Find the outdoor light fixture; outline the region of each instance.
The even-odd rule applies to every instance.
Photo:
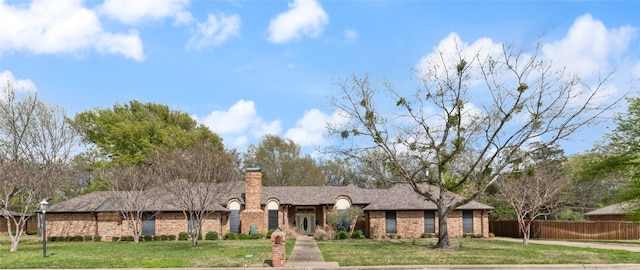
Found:
[[[47,242],[46,235],[46,210],[49,204],[46,200],[47,199],[43,199],[39,204],[42,212],[42,225],[41,223],[42,228],[42,232],[43,252],[43,258],[46,258],[46,240]]]

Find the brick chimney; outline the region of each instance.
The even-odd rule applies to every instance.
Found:
[[[255,226],[256,232],[259,233],[266,233],[266,229],[264,212],[261,206],[262,184],[262,174],[259,168],[247,168],[245,171],[245,177],[246,181],[245,186],[245,208],[241,213],[241,232],[248,234],[250,233],[251,225]]]

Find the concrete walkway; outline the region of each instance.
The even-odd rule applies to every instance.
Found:
[[[529,243],[536,244],[541,244],[556,245],[576,247],[593,248],[601,249],[620,250],[624,250],[634,252],[640,252],[640,246],[609,243],[595,242],[580,242],[579,240],[575,241],[551,240],[529,239]],[[496,237],[495,240],[498,240],[523,243],[521,242],[524,241],[520,238]]]
[[[287,268],[291,267],[295,268],[312,269],[334,269],[339,267],[339,264],[336,262],[325,262],[321,252],[318,247],[315,240],[312,236],[304,236],[298,235],[296,241],[296,243],[292,252],[286,263]]]

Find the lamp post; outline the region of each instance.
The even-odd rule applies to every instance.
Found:
[[[43,258],[46,258],[46,240],[47,242],[46,235],[46,210],[49,204],[46,200],[47,199],[43,199],[39,204],[42,212],[42,232],[43,252]]]

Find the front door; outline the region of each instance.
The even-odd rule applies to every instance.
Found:
[[[312,235],[314,234],[315,226],[315,213],[311,213],[311,214],[306,213],[304,214],[297,214],[296,217],[296,222],[299,234],[304,235]]]
[[[299,208],[296,212],[296,225],[299,234],[304,235],[313,235],[315,230],[315,209],[311,208]]]

